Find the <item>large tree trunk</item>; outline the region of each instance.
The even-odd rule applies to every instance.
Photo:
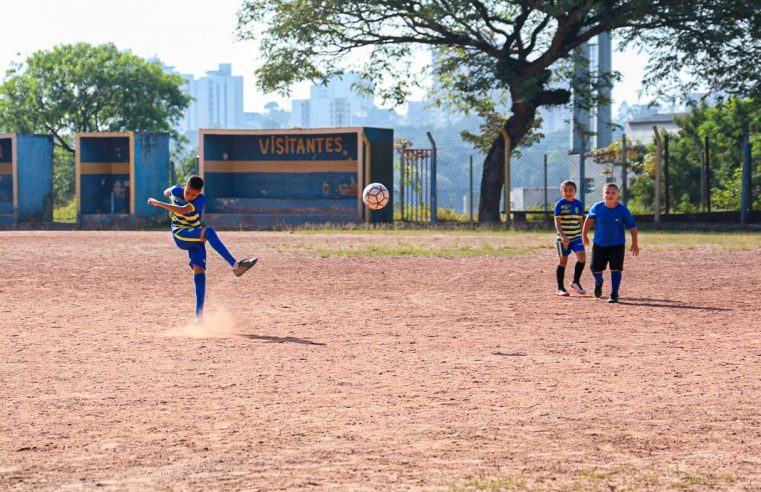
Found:
[[[500,202],[503,195],[502,190],[505,182],[504,161],[504,138],[500,135],[492,145],[484,161],[481,188],[478,219],[480,223],[500,223]],[[538,103],[531,101],[521,101],[513,95],[513,101],[520,101],[512,104],[512,116],[508,119],[503,127],[510,138],[510,151],[516,148],[520,141],[529,132],[534,120]]]

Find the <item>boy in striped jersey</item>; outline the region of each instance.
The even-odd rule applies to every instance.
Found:
[[[559,263],[556,273],[558,289],[557,296],[570,296],[564,285],[565,269],[567,265],[569,256],[572,251],[577,255],[577,261],[575,267],[573,281],[570,286],[579,294],[586,294],[580,283],[580,278],[583,271],[586,259],[586,255],[581,233],[584,215],[583,203],[575,198],[577,190],[576,184],[572,181],[564,181],[559,187],[564,198],[556,203],[554,214],[556,232],[557,232],[556,246],[559,258]]]
[[[148,204],[156,207],[163,208],[170,212],[172,233],[176,244],[179,248],[188,251],[189,259],[189,264],[193,271],[194,277],[196,300],[196,316],[199,320],[203,313],[206,279],[205,275],[206,263],[206,254],[205,243],[207,242],[229,263],[235,276],[240,276],[256,264],[257,258],[253,257],[245,260],[238,261],[233,257],[219,238],[215,230],[211,227],[203,226],[201,220],[203,215],[205,203],[205,197],[202,192],[204,184],[203,179],[198,176],[191,176],[184,187],[177,185],[167,188],[164,192],[164,196],[170,199],[171,203],[166,203],[152,198],[148,198]]]

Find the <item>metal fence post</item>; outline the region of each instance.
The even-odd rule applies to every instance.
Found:
[[[664,165],[663,167],[665,195],[665,214],[669,215],[670,211],[670,191],[669,154],[669,134],[664,132]]]
[[[662,141],[657,126],[653,126],[654,135],[656,147],[656,158],[654,204],[654,222],[660,222],[661,208],[661,167]]]
[[[742,179],[741,208],[740,214],[741,224],[747,224],[747,213],[751,208],[751,203],[752,199],[751,192],[751,157],[750,134],[749,127],[746,121],[743,126],[743,156]]]
[[[625,205],[627,203],[628,183],[627,169],[628,161],[628,157],[627,138],[626,133],[622,133],[622,177],[621,175],[622,182],[622,200]]]
[[[703,175],[704,179],[702,184],[703,184],[704,209],[707,213],[711,211],[710,196],[710,154],[709,139],[707,135],[704,140],[704,170]]]
[[[586,141],[586,137],[581,130],[581,146],[579,150],[579,173],[580,179],[581,201],[584,207],[586,207],[586,197],[587,191],[585,171],[585,163]]]
[[[406,185],[405,178],[405,155],[404,157],[405,150],[403,147],[400,156],[400,184],[399,188],[400,190],[400,217],[402,221],[405,219],[405,189]]]
[[[503,137],[504,153],[504,193],[503,197],[504,199],[504,207],[506,216],[505,223],[508,227],[510,225],[511,205],[510,201],[511,187],[510,179],[511,169],[511,142],[510,137],[504,127],[499,130]]]
[[[547,213],[548,211],[548,161],[547,152],[544,155],[544,188],[543,193],[544,191],[544,212]]]
[[[474,219],[473,214],[474,209],[473,206],[474,191],[473,180],[473,157],[471,154],[469,157],[470,170],[469,171],[469,204],[470,218],[470,222],[473,222]]]
[[[430,174],[430,199],[431,219],[431,223],[436,223],[437,217],[437,185],[436,181],[437,167],[437,153],[436,144],[430,132],[425,132],[432,146]]]

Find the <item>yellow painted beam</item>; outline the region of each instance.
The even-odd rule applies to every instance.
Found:
[[[104,163],[80,162],[80,171],[82,175],[95,174],[130,174],[130,162],[120,163],[112,163],[106,162]]]
[[[204,161],[204,174],[213,173],[312,173],[335,172],[348,172],[355,173],[357,170],[357,160],[327,161],[310,161]]]

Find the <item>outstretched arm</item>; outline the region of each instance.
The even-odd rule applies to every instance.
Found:
[[[179,206],[170,204],[157,200],[153,198],[149,198],[147,203],[155,207],[162,208],[169,211],[177,214],[184,215],[192,211],[192,207],[189,203],[183,206]]]

